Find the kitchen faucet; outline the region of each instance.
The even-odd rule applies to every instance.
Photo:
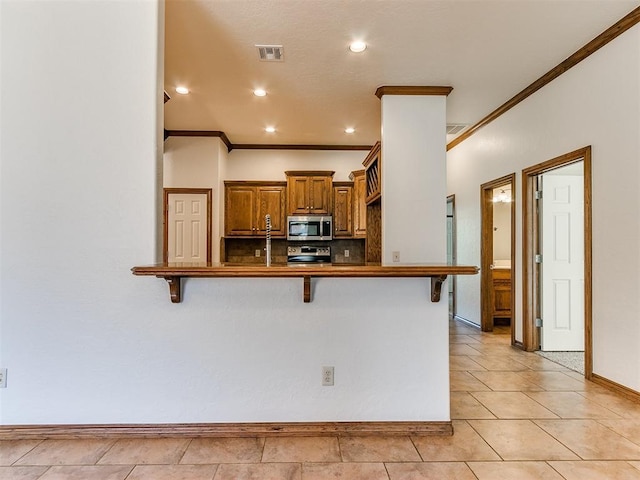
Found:
[[[267,267],[271,266],[271,221],[270,214],[265,214],[266,228],[266,265]]]

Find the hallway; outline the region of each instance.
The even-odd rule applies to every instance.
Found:
[[[140,480],[152,479],[209,480],[320,480],[341,478],[351,480],[419,480],[423,479],[488,480],[541,480],[640,479],[640,405],[597,385],[585,381],[579,374],[534,354],[511,348],[507,327],[490,334],[452,320],[450,329],[451,365],[451,412],[455,433],[453,437],[400,437],[222,438],[52,440],[0,441],[0,477],[4,480],[59,480],[63,479]]]

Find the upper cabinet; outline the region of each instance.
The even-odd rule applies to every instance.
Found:
[[[374,146],[367,157],[364,161],[366,181],[366,204],[370,204],[381,198],[381,153],[380,155],[381,145],[379,140]]]
[[[353,222],[352,218],[353,210],[353,183],[349,182],[333,182],[333,217],[334,237],[353,237]]]
[[[335,172],[331,171],[286,171],[287,179],[288,203],[288,215],[332,214],[332,178]]]
[[[241,181],[235,182],[225,181],[225,236],[266,236],[266,222],[265,217],[268,213],[271,218],[271,235],[277,237],[286,237],[286,182],[250,182]]]
[[[367,231],[366,222],[367,218],[366,190],[365,170],[352,171],[349,178],[353,181],[353,237],[366,237]]]

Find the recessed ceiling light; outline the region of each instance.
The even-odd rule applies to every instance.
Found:
[[[175,88],[176,92],[180,94],[185,95],[189,93],[189,89],[187,87],[181,86],[179,86]]]
[[[258,88],[259,89],[255,89],[253,93],[254,93],[255,96],[262,97],[266,96],[267,94],[266,90]]]
[[[351,127],[345,128],[345,133],[349,134],[353,134],[355,132],[355,128]]]
[[[367,47],[366,43],[362,41],[355,41],[350,44],[349,48],[352,52],[357,53],[363,52]]]
[[[276,131],[275,127],[271,126],[269,126],[265,128],[265,131],[269,133],[274,133]]]

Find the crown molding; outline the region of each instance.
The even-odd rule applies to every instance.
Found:
[[[298,145],[294,144],[234,144],[233,149],[254,149],[277,150],[333,150],[352,151],[356,150],[361,151],[368,151],[373,147],[370,145],[324,145],[302,144]]]
[[[453,87],[447,86],[379,86],[374,94],[381,99],[383,95],[441,95],[448,96],[453,89]]]
[[[537,91],[598,50],[606,45],[614,39],[640,22],[640,7],[637,7],[627,15],[599,35],[555,67],[546,73],[502,105],[450,142],[447,146],[447,152],[468,138],[483,127],[490,123]]]
[[[302,144],[233,144],[228,138],[224,132],[220,131],[173,130],[165,130],[165,140],[170,136],[193,137],[219,137],[225,144],[229,152],[234,149],[261,150],[297,150],[336,151],[369,151],[373,147],[370,145],[324,145]]]

